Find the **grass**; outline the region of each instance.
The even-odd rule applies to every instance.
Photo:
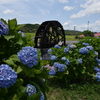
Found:
[[[56,87],[49,87],[49,91],[47,95],[47,97],[48,99],[46,100],[100,100],[100,84],[90,83],[88,84],[73,84],[69,86],[71,87],[68,88],[64,87],[66,88]],[[63,86],[63,83],[62,84]]]
[[[65,37],[67,42],[68,41],[77,41],[79,40],[74,38],[76,37],[73,35],[66,35]],[[34,37],[35,35],[35,33],[25,33],[26,36]]]

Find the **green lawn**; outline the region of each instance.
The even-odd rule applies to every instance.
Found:
[[[74,38],[76,37],[72,35],[73,36],[69,35],[64,36],[66,37],[66,41],[77,41],[79,40]],[[35,35],[35,33],[25,33],[26,36],[29,36],[34,37]]]
[[[48,99],[46,100],[100,100],[100,83],[98,84],[92,83],[89,83],[85,84],[79,84],[81,85],[77,84],[70,85],[70,88],[66,88],[65,86],[65,88],[57,87],[49,87],[49,92],[47,93],[47,97]],[[63,83],[62,84],[63,86]]]

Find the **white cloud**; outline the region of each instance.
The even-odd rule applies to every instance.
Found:
[[[38,10],[44,15],[50,13],[48,10],[40,9]]]
[[[80,18],[88,15],[93,14],[99,13],[100,15],[100,0],[91,0],[87,1],[84,5],[80,5],[80,7],[84,8],[84,10],[80,10],[77,14],[74,14],[69,17],[74,18]]]
[[[68,3],[68,0],[59,0],[59,2],[64,3]]]
[[[65,6],[63,9],[68,11],[74,9],[74,7],[69,6]]]
[[[2,12],[5,14],[13,13],[15,11],[13,10],[8,9]]]

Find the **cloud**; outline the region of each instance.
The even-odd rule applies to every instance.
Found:
[[[63,9],[68,11],[74,9],[74,7],[69,6],[65,6]]]
[[[13,10],[8,9],[2,12],[5,14],[13,13],[15,11]]]
[[[59,2],[64,3],[68,3],[68,0],[59,0]]]
[[[88,15],[89,16],[91,14],[98,14],[96,13],[100,14],[100,0],[89,0],[84,4],[79,6],[82,8],[84,8],[84,10],[80,10],[77,14],[74,14],[69,17],[73,18],[80,18]]]
[[[42,13],[44,15],[50,13],[48,10],[40,9],[39,8],[40,13]]]

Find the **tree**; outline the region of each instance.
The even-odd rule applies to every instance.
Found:
[[[81,33],[82,34],[86,37],[93,37],[94,32],[88,31],[90,30],[86,30]]]

